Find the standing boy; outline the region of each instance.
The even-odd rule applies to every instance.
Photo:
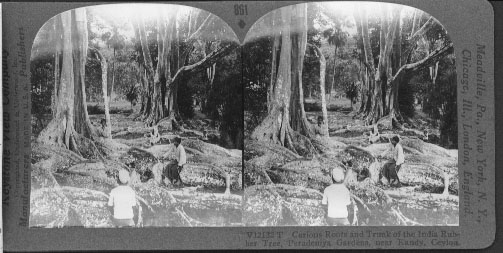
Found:
[[[134,219],[135,213],[138,214],[138,210],[136,198],[136,195],[133,189],[129,186],[127,184],[130,178],[129,176],[129,172],[125,170],[121,170],[119,173],[119,185],[111,191],[109,198],[108,206],[113,208],[113,222],[117,227],[121,227],[134,226]]]
[[[387,161],[387,162],[383,167],[382,173],[380,173],[379,180],[380,182],[383,175],[388,181],[391,186],[395,185],[399,187],[402,186],[398,177],[398,173],[401,167],[404,162],[404,154],[402,145],[399,142],[400,140],[398,136],[393,136],[391,140],[391,144],[388,149],[387,149],[379,156],[383,157],[389,152],[391,151],[393,155],[392,159]]]
[[[327,220],[328,225],[332,226],[349,225],[348,215],[348,211],[347,206],[351,203],[350,192],[343,183],[344,179],[344,172],[340,169],[332,169],[332,180],[333,184],[329,186],[325,189],[323,194],[322,205],[328,205],[327,210]]]

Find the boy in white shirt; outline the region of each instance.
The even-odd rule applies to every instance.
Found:
[[[351,203],[350,192],[343,183],[344,179],[344,172],[339,169],[332,169],[332,180],[333,184],[329,186],[325,189],[323,194],[322,205],[328,205],[327,210],[327,218],[326,220],[329,226],[350,225],[348,218],[348,211],[347,206]]]
[[[121,170],[119,173],[119,185],[110,192],[108,206],[113,208],[113,220],[114,224],[118,227],[131,227],[135,225],[133,219],[136,213],[138,216],[138,208],[136,198],[136,194],[133,189],[129,186],[127,184],[130,178],[129,176],[129,172],[125,170]]]
[[[398,177],[398,173],[401,167],[404,162],[404,154],[402,145],[398,143],[400,140],[398,136],[394,136],[391,140],[391,144],[388,149],[387,149],[379,156],[383,157],[389,152],[391,151],[393,155],[392,159],[387,161],[387,162],[383,167],[382,173],[380,173],[379,180],[380,182],[383,175],[388,181],[391,186],[395,185],[399,187],[402,185]]]

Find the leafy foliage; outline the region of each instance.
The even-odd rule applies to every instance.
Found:
[[[44,57],[31,61],[30,67],[31,69],[31,112],[34,117],[35,122],[32,126],[33,132],[38,133],[44,126],[43,120],[46,114],[51,113],[51,99],[54,88],[54,57]]]
[[[246,111],[245,125],[246,127],[245,131],[248,133],[258,125],[265,116],[267,109],[267,89],[270,84],[271,63],[272,47],[272,37],[261,37],[260,39],[247,43],[242,47],[242,51],[247,53],[242,54],[242,73],[243,77],[242,82],[244,86],[244,107]]]

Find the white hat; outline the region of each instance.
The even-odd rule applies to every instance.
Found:
[[[119,179],[121,183],[126,184],[128,183],[130,179],[129,172],[126,170],[120,170],[119,173]]]
[[[332,177],[335,182],[340,183],[344,180],[344,172],[340,169],[333,169],[332,172]]]

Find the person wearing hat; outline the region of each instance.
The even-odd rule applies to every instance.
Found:
[[[332,173],[332,184],[325,189],[323,194],[322,205],[327,205],[327,216],[326,220],[328,225],[332,226],[349,225],[348,215],[348,211],[347,207],[351,202],[350,192],[344,184],[344,173],[342,169],[333,169],[331,175]]]
[[[113,220],[114,224],[119,227],[135,226],[133,219],[138,210],[137,209],[136,193],[134,191],[131,187],[127,185],[130,179],[129,172],[126,170],[119,170],[119,186],[116,187],[110,192],[108,204],[109,207],[113,208]]]

